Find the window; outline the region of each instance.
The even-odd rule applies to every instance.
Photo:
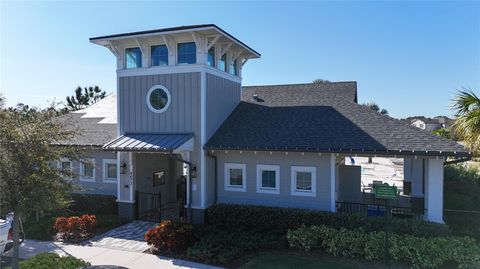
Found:
[[[80,181],[95,182],[95,159],[89,159],[81,161],[80,166]]]
[[[291,195],[308,196],[316,196],[316,167],[295,166],[291,166]]]
[[[223,71],[226,72],[226,54],[223,54],[221,57],[220,62],[219,60],[218,68]]]
[[[61,161],[60,163],[60,167],[61,171],[71,171],[72,167],[72,165],[71,161],[70,161],[64,160],[66,161]]]
[[[237,63],[238,63],[236,59],[234,61],[230,61],[229,72],[229,73],[233,75],[238,76],[238,74]]]
[[[115,159],[104,159],[103,162],[103,182],[108,183],[117,183],[117,160]]]
[[[139,47],[136,47],[132,48],[126,48],[125,51],[125,68],[129,69],[130,68],[140,68],[142,65],[142,53]]]
[[[168,65],[168,49],[166,45],[157,45],[155,46],[151,46],[151,66],[164,66]]]
[[[196,45],[193,41],[188,43],[179,43],[177,47],[178,55],[178,64],[195,64],[196,62]]]
[[[246,190],[246,164],[225,163],[225,190],[228,191],[241,191],[245,192]]]
[[[208,51],[207,64],[210,66],[215,67],[216,63],[215,65],[215,47],[211,47]]]
[[[152,112],[157,113],[161,113],[167,110],[171,102],[171,97],[169,92],[168,89],[163,86],[159,85],[154,85],[148,92],[146,98],[146,102],[148,107]]]
[[[280,165],[257,165],[257,192],[261,193],[265,193],[280,194]]]

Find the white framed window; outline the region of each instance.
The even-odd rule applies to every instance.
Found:
[[[148,92],[146,96],[146,102],[147,106],[150,110],[151,111],[155,113],[162,113],[168,109],[171,102],[171,96],[169,90],[165,87],[161,85],[156,85],[152,87],[151,87]]]
[[[115,159],[104,159],[103,162],[103,182],[106,183],[117,183],[117,160]]]
[[[68,159],[64,158],[57,162],[58,166],[58,169],[63,172],[70,172],[70,174],[73,170],[72,165],[72,161]],[[70,179],[69,175],[64,177]]]
[[[316,167],[300,166],[291,166],[291,195],[306,196],[311,196],[316,197]]]
[[[126,69],[137,68],[141,68],[142,66],[142,53],[140,48],[138,47],[133,47],[131,48],[125,48],[124,59],[124,65]]]
[[[89,182],[95,182],[95,159],[85,159],[80,162],[80,181]]]
[[[224,177],[225,181],[225,190],[228,191],[240,191],[245,192],[246,190],[246,165],[244,164],[232,163],[225,163]]]
[[[257,168],[257,192],[259,193],[280,194],[280,165],[268,165],[260,164],[256,166]]]

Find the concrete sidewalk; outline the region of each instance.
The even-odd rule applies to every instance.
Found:
[[[66,244],[55,242],[28,240],[24,240],[26,241],[21,245],[20,256],[23,259],[27,259],[37,254],[45,252],[55,252],[62,256],[69,255],[82,259],[89,262],[93,265],[110,265],[119,266],[131,269],[158,268],[167,269],[184,269],[188,268],[211,269],[220,269],[217,267],[192,262],[149,254],[104,248],[100,247],[85,246]]]

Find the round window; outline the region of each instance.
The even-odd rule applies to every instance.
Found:
[[[160,85],[155,85],[157,86],[153,86],[148,92],[147,95],[147,99],[146,101],[148,106],[150,110],[156,113],[160,113],[163,112],[168,109],[169,106],[171,101],[171,97],[169,92],[165,87]]]

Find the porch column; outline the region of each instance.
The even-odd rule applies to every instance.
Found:
[[[437,159],[425,159],[425,169],[426,167],[425,176],[425,206],[427,210],[426,220],[439,223],[443,223],[443,189],[444,175],[443,158],[439,158]]]
[[[127,219],[135,219],[135,209],[134,186],[134,170],[133,157],[131,152],[117,152],[117,174],[119,179],[117,189],[118,215],[121,217]],[[122,166],[125,163],[126,167],[125,171],[122,171]]]

